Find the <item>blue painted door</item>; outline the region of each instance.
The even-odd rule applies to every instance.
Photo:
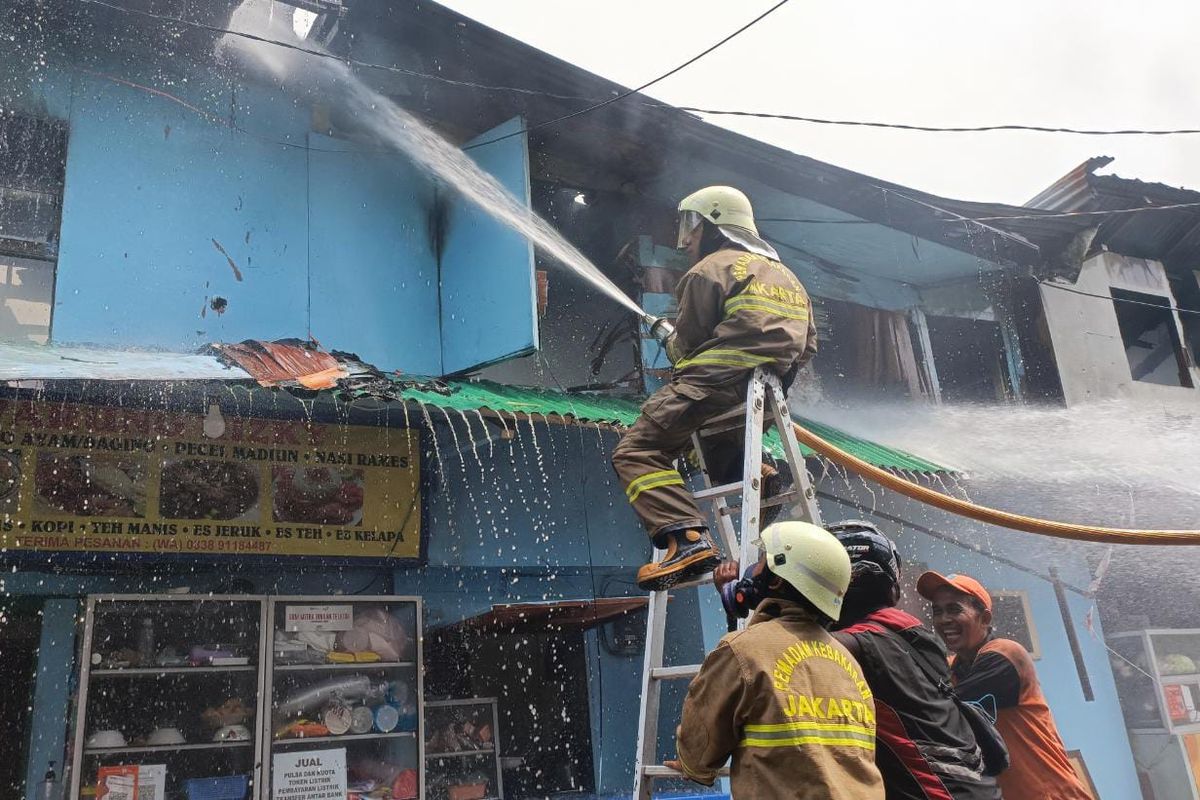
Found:
[[[533,246],[523,237],[448,188],[441,187],[448,195],[443,245],[440,255],[441,296],[442,370],[445,374],[460,373],[537,350],[538,342]],[[479,166],[497,178],[525,207],[530,205],[529,161],[526,135],[521,134],[467,152]],[[519,116],[475,138],[468,146],[521,130],[525,124]]]

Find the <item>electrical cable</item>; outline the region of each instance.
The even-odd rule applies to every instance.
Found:
[[[1189,314],[1200,314],[1200,310],[1183,308],[1168,303],[1160,304],[1088,292],[1064,285],[1046,281],[1038,281],[1039,285],[1060,290],[1087,297],[1148,307],[1160,310],[1169,310],[1180,313]]]
[[[673,106],[679,110],[693,113],[783,120],[825,125],[875,128],[940,133],[964,133],[1010,131],[1054,133],[1094,136],[1123,136],[1136,135],[1163,136],[1200,134],[1200,129],[1187,128],[1173,129],[1084,129],[1061,126],[1050,126],[1015,124],[1000,124],[973,126],[938,126],[854,120],[816,118],[778,113],[707,109],[687,106]]]
[[[1193,546],[1200,545],[1200,530],[1149,530],[1119,529],[1038,519],[990,508],[959,499],[920,485],[867,462],[837,447],[798,424],[792,423],[798,440],[819,454],[850,470],[883,486],[918,501],[950,513],[969,518],[984,523],[1040,535],[1071,540],[1112,544]]]
[[[778,2],[756,17],[703,51],[665,73],[637,87],[625,91],[617,95],[579,110],[526,127],[520,130],[463,148],[469,150],[488,145],[519,135],[524,134],[562,122],[579,117],[641,92],[681,71],[719,48],[756,24],[786,4],[790,0],[780,0]]]
[[[379,70],[471,89],[515,93],[538,97],[595,103],[590,107],[505,136],[512,136],[578,116],[636,93],[666,78],[704,56],[758,21],[754,20],[714,46],[672,71],[636,89],[628,90],[603,100],[597,98],[508,85],[488,84],[458,79],[401,67],[360,60],[236,30],[124,6],[104,0],[78,0],[79,2],[133,15],[222,34],[227,34],[369,69]],[[862,127],[938,133],[964,133],[1018,131],[1095,136],[1164,136],[1200,134],[1200,128],[1163,129],[1083,129],[1067,127],[1018,124],[999,124],[975,126],[939,126],[809,117],[779,113],[713,109],[673,105],[647,99],[638,102],[642,106],[683,113],[734,116],[782,120],[833,126]],[[811,220],[815,222],[849,223],[854,221]],[[761,15],[766,16],[780,6],[782,2]],[[492,142],[480,142],[476,147]]]
[[[330,59],[363,68],[378,70],[470,88],[493,91],[504,91],[559,99],[592,101],[592,98],[510,86],[481,84],[395,66],[364,61],[302,46],[245,32],[125,6],[100,0],[79,0],[79,2],[156,20],[195,28],[214,33],[232,35],[265,44],[269,44],[322,58]]]

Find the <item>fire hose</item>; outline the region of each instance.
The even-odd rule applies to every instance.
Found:
[[[1111,528],[1046,520],[1020,515],[983,506],[950,496],[908,480],[867,462],[837,447],[798,424],[794,424],[797,439],[824,457],[862,476],[913,499],[951,513],[985,523],[1036,534],[1072,540],[1109,544],[1152,545],[1200,545],[1200,530],[1143,530]]]

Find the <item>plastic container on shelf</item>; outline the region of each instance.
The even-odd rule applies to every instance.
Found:
[[[241,775],[189,779],[184,782],[188,800],[245,800],[249,786],[248,776]]]

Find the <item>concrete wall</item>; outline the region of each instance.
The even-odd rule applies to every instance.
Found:
[[[1114,398],[1135,398],[1149,401],[1188,398],[1196,389],[1166,386],[1133,380],[1109,289],[1116,288],[1164,297],[1176,306],[1163,267],[1159,262],[1128,257],[1112,253],[1102,253],[1085,262],[1075,284],[1063,284],[1073,291],[1043,285],[1040,290],[1057,362],[1065,400],[1068,406]],[[1200,371],[1192,367],[1193,382],[1200,386]],[[1176,313],[1175,323],[1181,341],[1185,341]]]

